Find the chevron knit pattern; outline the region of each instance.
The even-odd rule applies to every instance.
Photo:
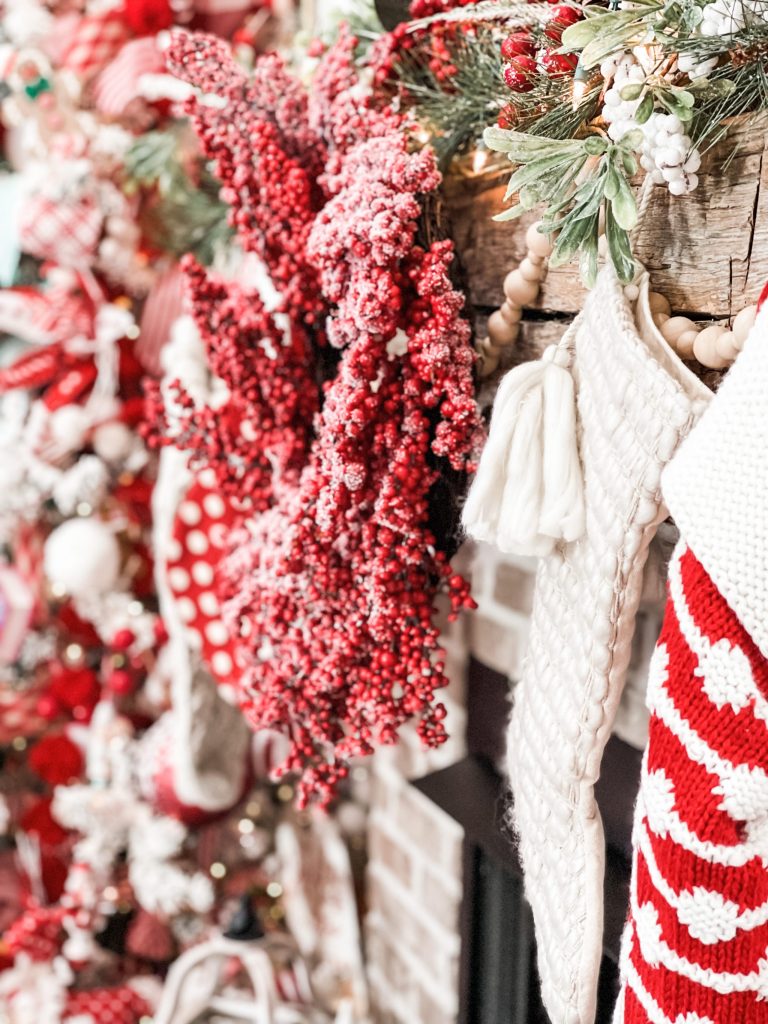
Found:
[[[635,819],[631,908],[622,950],[622,986],[614,1024],[766,1024],[768,1015],[768,663],[691,550],[681,540],[670,565],[669,598],[664,626],[652,662],[649,681],[650,732]]]

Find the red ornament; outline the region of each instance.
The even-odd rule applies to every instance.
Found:
[[[506,37],[501,45],[501,54],[504,59],[508,61],[512,60],[516,57],[522,55],[533,57],[535,53],[535,44],[532,35],[528,32],[515,32]]]
[[[567,27],[583,19],[582,13],[574,8],[564,4],[559,4],[553,7],[552,12],[543,33],[549,38],[558,44],[560,44],[563,32]]]
[[[540,55],[540,63],[547,75],[551,78],[558,78],[572,75],[577,65],[578,59],[575,54],[565,54],[559,53],[553,50],[543,50]]]
[[[52,721],[61,714],[63,710],[62,706],[52,693],[44,693],[39,697],[36,707],[39,715],[48,721]]]
[[[28,761],[30,767],[43,779],[51,785],[65,785],[82,774],[84,766],[83,757],[79,748],[64,733],[45,736],[38,741],[30,751]]]
[[[534,79],[538,72],[536,61],[532,57],[522,54],[505,65],[503,69],[503,77],[506,84],[512,91],[524,93],[531,91],[534,87]]]
[[[122,12],[122,19],[134,35],[141,36],[154,35],[171,27],[174,21],[173,11],[169,0],[125,0]]]

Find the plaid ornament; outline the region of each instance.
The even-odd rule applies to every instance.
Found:
[[[60,67],[71,72],[82,80],[88,79],[100,71],[118,52],[128,36],[127,27],[113,10],[80,18],[74,23],[69,37],[63,41],[60,51]]]
[[[29,197],[21,209],[19,229],[21,249],[32,256],[64,266],[81,266],[92,261],[102,232],[103,214],[91,196],[55,197],[39,193]]]

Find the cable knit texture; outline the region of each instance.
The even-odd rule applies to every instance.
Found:
[[[768,387],[768,303],[762,309],[742,351],[719,390],[711,408],[666,471],[663,482],[664,497],[681,532],[764,655],[768,657],[768,477],[768,418],[766,404]]]
[[[695,555],[681,539],[670,566],[669,597],[663,630],[652,660],[647,696],[651,717],[633,837],[634,855],[630,918],[625,932],[622,955],[622,987],[614,1024],[756,1024],[768,1021],[768,752],[768,663]]]
[[[611,269],[604,269],[587,301],[576,330],[566,336],[572,346],[572,369],[577,396],[578,443],[584,478],[586,533],[579,541],[559,546],[539,563],[527,662],[517,689],[508,740],[508,765],[515,798],[515,819],[528,896],[534,912],[543,998],[551,1019],[559,1024],[592,1024],[595,1015],[596,983],[602,949],[604,838],[593,790],[625,678],[648,545],[665,512],[661,506],[660,473],[707,403],[708,392],[673,355],[655,331],[639,334],[623,292]],[[642,281],[641,305],[647,302],[647,278]]]
[[[622,986],[614,1024],[762,1024],[768,1020],[768,647],[768,419],[765,412],[768,389],[768,312],[762,311],[738,359],[703,417],[663,475],[662,490],[681,531],[681,541],[670,566],[668,603],[663,630],[652,661],[647,700],[652,715],[635,820],[631,911],[622,951]]]

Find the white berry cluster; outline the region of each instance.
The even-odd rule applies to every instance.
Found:
[[[768,20],[768,6],[765,0],[715,0],[702,8],[701,19],[695,31],[697,35],[712,38],[726,38],[739,32],[754,23]],[[693,55],[681,54],[678,59],[678,68],[693,80],[705,77],[715,68],[718,62],[718,57],[714,56],[699,62]]]
[[[600,68],[604,79],[612,82],[604,95],[603,119],[608,123],[608,135],[615,142],[621,141],[629,132],[639,129],[644,137],[639,152],[640,162],[656,184],[666,184],[671,194],[677,196],[692,192],[698,185],[697,173],[701,161],[700,154],[692,146],[691,139],[685,134],[682,123],[676,115],[656,111],[642,124],[638,124],[635,116],[641,99],[622,99],[621,92],[627,85],[640,84],[645,81],[645,72],[633,55],[626,53],[604,61]]]

